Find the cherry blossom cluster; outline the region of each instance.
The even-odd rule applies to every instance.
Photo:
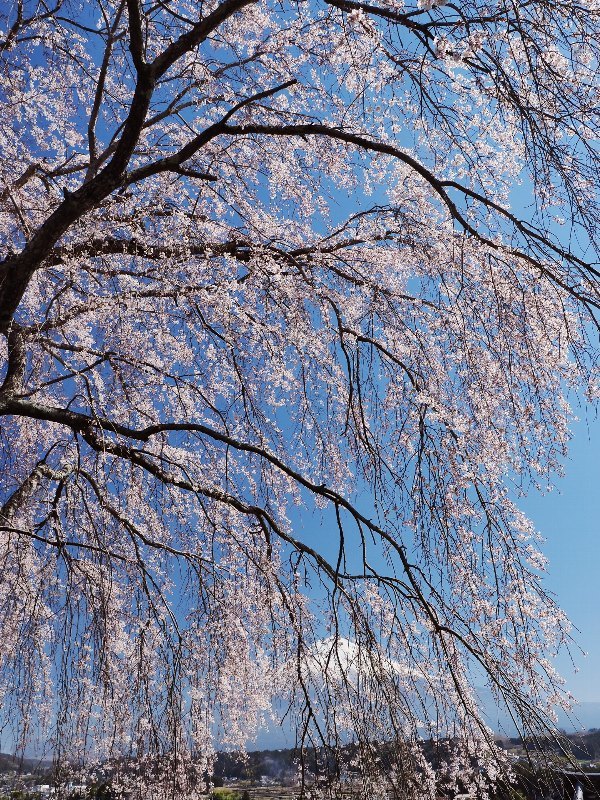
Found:
[[[550,490],[567,454],[573,399],[598,400],[597,154],[599,13],[593,2],[465,3],[338,0],[220,0],[153,3],[142,0],[65,1],[55,6],[17,0],[0,8],[0,726],[15,749],[35,748],[56,758],[57,776],[109,780],[122,796],[191,798],[204,792],[218,748],[245,750],[263,729],[284,724],[300,747],[323,753],[332,792],[352,784],[362,796],[435,797],[444,791],[483,796],[510,771],[495,743],[477,688],[484,685],[526,734],[545,731],[568,698],[551,657],[571,642],[569,623],[545,589],[541,538],[517,504],[525,491]],[[320,783],[300,757],[298,778],[316,794]]]

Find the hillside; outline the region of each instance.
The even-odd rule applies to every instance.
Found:
[[[5,753],[0,753],[0,774],[4,774],[14,772],[18,772],[24,774],[32,773],[33,774],[43,774],[51,768],[52,762],[48,760],[41,760],[38,758],[24,758]]]

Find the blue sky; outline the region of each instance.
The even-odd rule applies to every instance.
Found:
[[[579,421],[573,425],[573,437],[569,459],[565,465],[565,477],[557,482],[557,489],[549,494],[532,494],[519,503],[546,539],[543,551],[549,559],[547,586],[556,593],[559,603],[579,630],[574,632],[577,641],[588,654],[585,658],[575,649],[572,655],[580,672],[575,673],[567,656],[559,658],[558,665],[570,689],[580,701],[600,701],[600,542],[598,536],[600,529],[600,474],[598,456],[600,449],[600,421],[591,410],[581,408],[578,413]]]
[[[572,653],[573,663],[566,653],[559,657],[557,667],[567,682],[567,687],[581,703],[600,703],[600,537],[600,470],[599,465],[600,443],[600,421],[592,409],[583,407],[578,410],[579,421],[572,425],[573,437],[564,477],[559,479],[555,490],[547,494],[533,493],[520,501],[520,506],[531,518],[546,540],[542,550],[549,559],[547,585],[556,595],[560,606],[566,611],[578,631],[574,631],[574,637],[586,656],[574,647]],[[600,709],[595,705],[578,713],[577,707],[570,720],[561,713],[558,724],[568,730],[591,726],[600,727]],[[262,733],[250,749],[293,746],[293,737],[288,730],[277,728]],[[319,543],[321,550],[326,550],[326,538],[316,532],[321,529],[315,515],[315,520],[305,519],[306,527]],[[492,714],[488,722],[496,729],[510,735],[515,734],[503,713],[499,725]],[[493,707],[490,700],[488,711]]]

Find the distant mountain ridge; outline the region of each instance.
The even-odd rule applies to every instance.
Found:
[[[216,783],[229,780],[244,780],[257,781],[265,778],[277,783],[283,783],[297,775],[298,750],[285,748],[284,749],[251,751],[242,759],[238,753],[218,753],[214,776]],[[573,758],[585,761],[600,758],[600,729],[591,731],[567,733]],[[521,739],[503,739],[503,746],[509,748],[520,743]],[[309,754],[307,767],[314,771],[316,765],[312,763],[313,755]],[[557,754],[563,754],[562,746],[557,742],[555,746]],[[600,703],[592,703],[588,705],[600,707]],[[545,743],[552,747],[551,739]]]
[[[275,780],[284,781],[296,771],[298,751],[293,748],[250,750],[243,759],[237,753],[219,752],[215,766],[215,776],[219,778],[258,779],[261,775]],[[600,759],[600,702],[585,702],[577,705],[570,717],[562,712],[559,716],[558,727],[565,732],[572,743],[575,757]],[[35,758],[22,758],[6,753],[0,753],[0,775],[16,771],[22,773],[44,774],[52,768],[52,761]],[[500,723],[492,726],[497,733],[509,737],[515,737],[516,731],[513,724],[504,726]],[[493,722],[491,715],[488,715],[488,725]]]
[[[38,758],[24,758],[5,753],[0,753],[0,774],[6,774],[14,771],[22,773],[42,774],[48,771],[52,767],[52,762],[48,760],[41,760]]]
[[[567,732],[583,730],[589,731],[594,728],[600,728],[600,702],[583,702],[576,705],[572,713],[568,715],[563,712],[559,713],[559,727],[563,729]]]
[[[600,702],[594,701],[589,701],[576,704],[571,712],[558,711],[557,727],[568,734],[589,731],[595,728],[600,728]],[[496,733],[510,737],[518,736],[518,732],[513,721],[510,716],[504,709],[498,708],[492,694],[489,689],[480,687],[477,691],[479,702],[488,726]]]

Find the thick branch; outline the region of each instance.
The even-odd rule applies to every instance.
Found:
[[[539,260],[523,250],[505,245],[484,235],[470,223],[451,198],[445,188],[449,186],[481,201],[515,223],[522,234],[534,237],[534,232],[511,214],[496,204],[455,181],[445,181],[439,178],[419,161],[393,145],[371,140],[363,136],[318,123],[309,123],[297,125],[271,125],[254,123],[240,126],[221,124],[221,133],[232,135],[306,136],[311,135],[318,135],[341,141],[371,152],[376,152],[391,156],[407,164],[431,186],[447,208],[452,218],[458,222],[464,231],[494,250],[505,252],[532,265],[553,282],[586,306],[593,318],[592,307],[600,310],[600,299],[586,295],[577,285],[567,282]],[[551,242],[548,238],[537,233],[535,239],[552,253],[590,271],[594,278],[599,274],[589,265]]]
[[[227,0],[194,27],[192,31],[183,36],[170,46],[150,66],[143,63],[141,58],[137,0],[128,0],[128,8],[133,24],[130,29],[132,53],[136,64],[138,78],[127,118],[121,136],[110,161],[96,176],[73,193],[68,193],[64,200],[30,239],[20,254],[10,257],[0,264],[0,332],[6,335],[17,308],[33,274],[43,263],[54,245],[73,223],[91,210],[122,184],[124,173],[138,140],[146,118],[157,79],[183,54],[201,43],[227,18],[253,0]]]

